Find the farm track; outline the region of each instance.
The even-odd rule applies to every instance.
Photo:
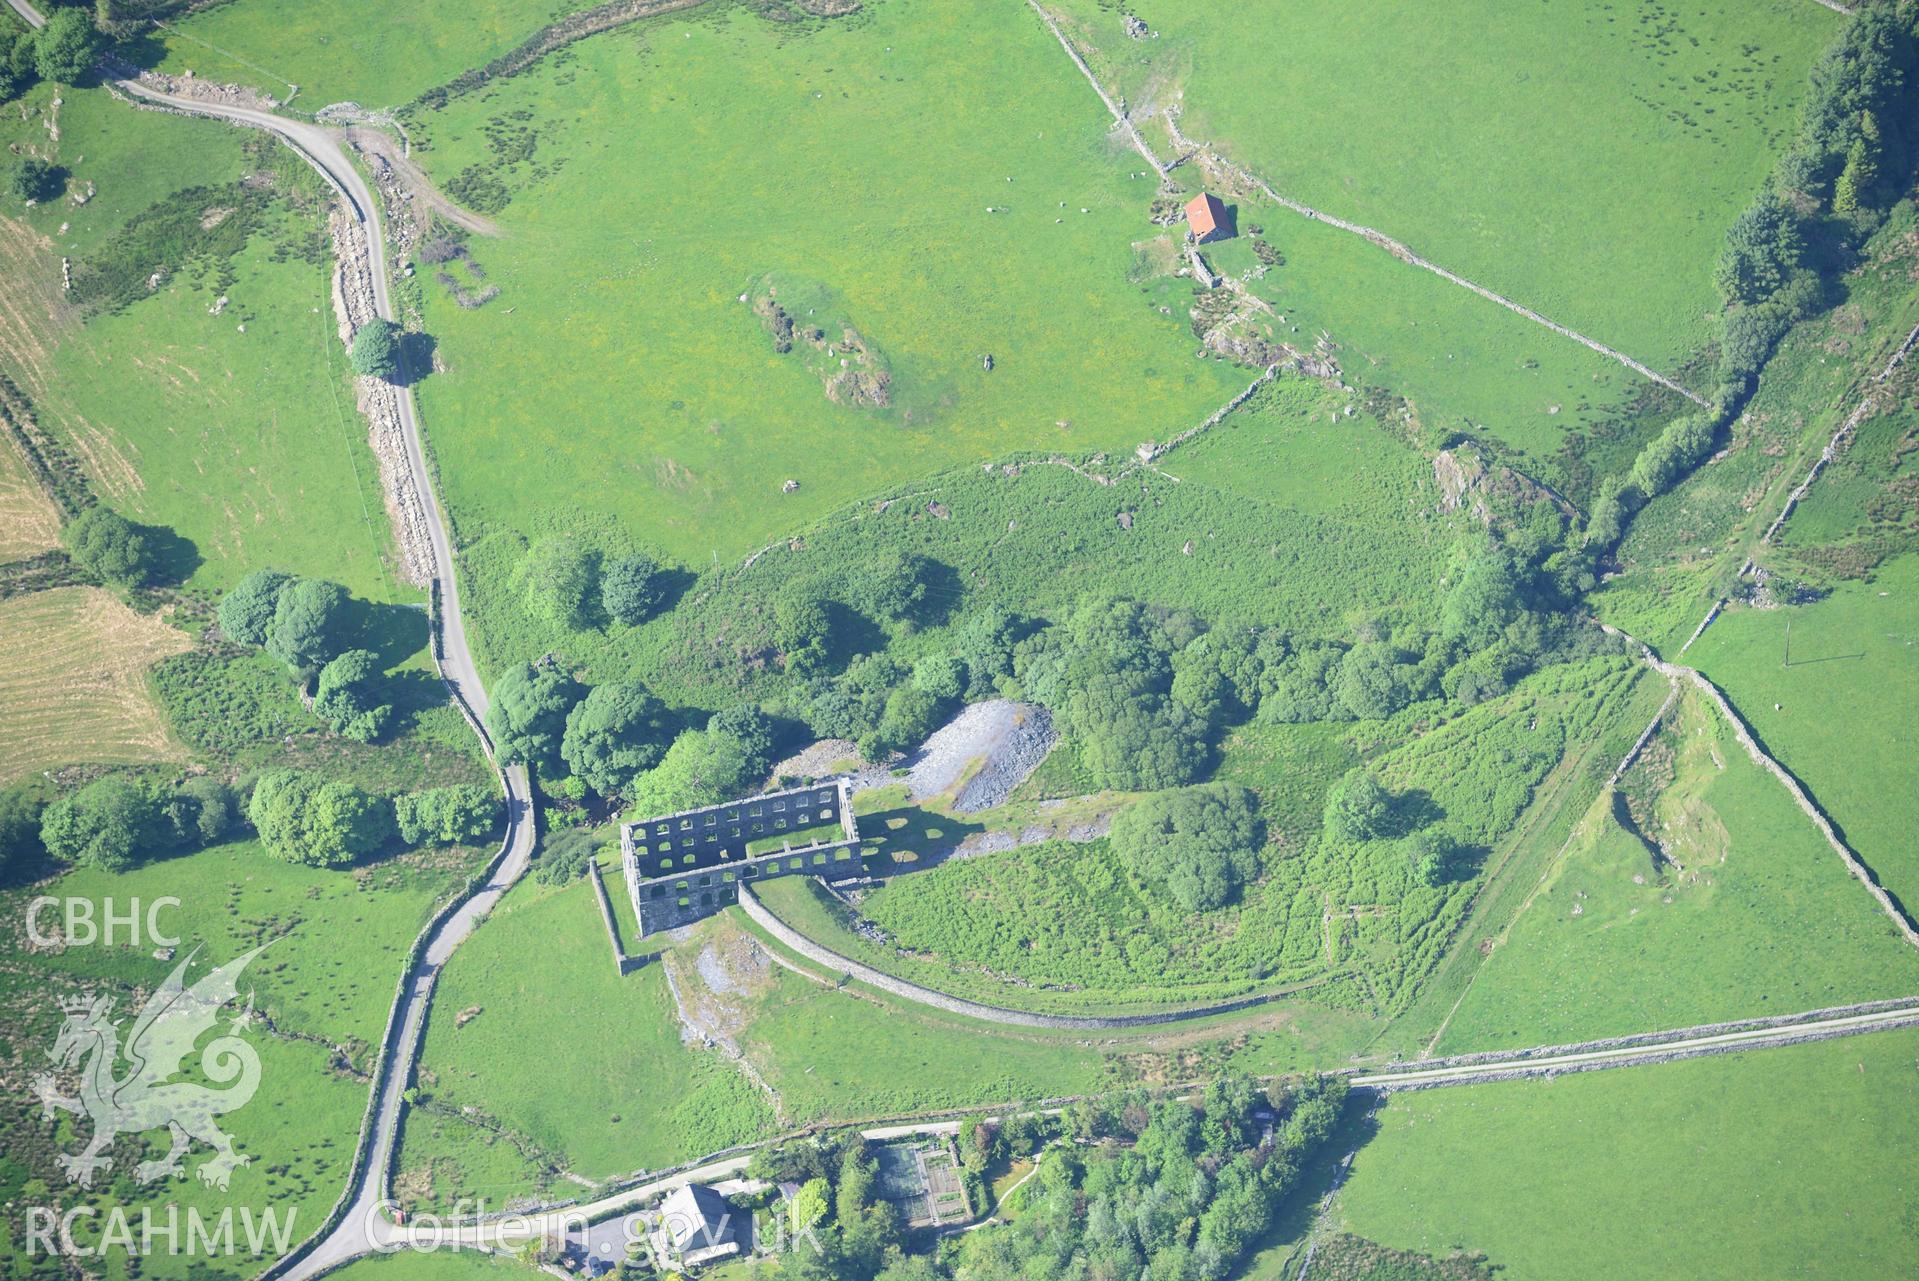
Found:
[[[1575,759],[1570,756],[1543,781],[1514,834],[1502,842],[1503,851],[1500,862],[1490,875],[1486,887],[1475,893],[1473,905],[1454,937],[1459,941],[1471,940],[1477,928],[1490,924],[1508,890],[1492,883],[1539,833],[1549,828],[1564,813],[1564,807],[1574,799],[1587,761],[1598,744],[1592,745]],[[1573,839],[1578,822],[1576,815],[1565,842],[1543,865],[1530,890],[1490,937],[1492,953],[1503,947],[1520,918],[1524,916]],[[1490,953],[1484,953],[1420,1052],[1419,1059],[1428,1059],[1484,970],[1485,959]],[[1652,735],[1649,727],[1615,768],[1606,785],[1616,782]],[[1676,691],[1662,704],[1661,717],[1676,698]],[[1454,950],[1448,955],[1470,960],[1464,952]],[[1437,972],[1426,979],[1431,985],[1441,976]]]
[[[1409,265],[1423,269],[1581,345],[1702,407],[1710,407],[1710,402],[1665,375],[1623,353],[1555,321],[1522,304],[1419,255],[1402,242],[1382,232],[1323,211],[1278,193],[1261,176],[1219,154],[1210,144],[1196,143],[1180,134],[1172,115],[1165,116],[1170,136],[1187,156],[1202,155],[1215,167],[1262,193],[1267,199],[1292,212],[1364,239]],[[1053,16],[1036,0],[1027,0],[1030,7],[1037,13],[1094,89],[1134,148],[1164,179],[1173,166],[1163,163],[1143,138],[1131,120],[1109,94]]]

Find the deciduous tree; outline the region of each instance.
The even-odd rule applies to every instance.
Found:
[[[49,806],[42,817],[41,839],[48,853],[60,860],[110,871],[123,871],[160,853],[169,845],[158,800],[151,790],[125,775],[107,775]]]
[[[152,578],[156,568],[155,548],[148,531],[103,504],[95,504],[68,523],[63,532],[63,539],[74,561],[107,581],[133,586],[145,584]]]
[[[926,598],[927,578],[933,564],[926,557],[907,553],[887,552],[863,564],[850,580],[849,589],[854,605],[869,616],[891,621],[905,620],[918,612]]]
[[[664,754],[673,734],[673,719],[664,705],[639,681],[619,681],[596,686],[566,716],[561,755],[570,771],[604,796],[624,794],[638,774],[656,765]]]
[[[688,730],[675,739],[658,766],[638,776],[633,786],[634,809],[645,815],[720,803],[740,796],[754,779],[753,763],[741,741],[731,734],[709,730]]]
[[[376,851],[394,835],[393,809],[387,801],[341,780],[325,781],[307,772],[273,771],[259,778],[247,811],[266,851],[284,861],[314,866],[343,866]]]
[[[361,744],[374,742],[384,733],[393,715],[394,707],[380,698],[383,677],[380,660],[372,651],[351,648],[332,659],[320,672],[314,702],[314,710],[338,735]]]
[[[608,559],[602,567],[600,578],[601,605],[609,617],[622,624],[635,625],[645,620],[659,604],[661,595],[660,568],[652,558],[642,554],[628,554]]]
[[[285,586],[276,599],[273,620],[267,631],[264,649],[303,677],[313,673],[347,648],[348,596],[343,587],[329,581],[303,578]]]
[[[501,799],[492,789],[473,784],[460,784],[401,795],[394,802],[396,823],[402,840],[410,846],[470,843],[484,838],[498,826],[501,814]]]
[[[562,535],[545,539],[533,546],[521,569],[529,603],[540,616],[569,628],[584,626],[593,583],[593,551],[571,535]]]
[[[238,644],[253,646],[263,645],[274,618],[280,593],[293,581],[292,576],[272,569],[261,569],[250,573],[222,597],[217,614],[220,627],[229,639]]]
[[[71,85],[76,83],[91,71],[104,49],[106,42],[85,11],[73,7],[54,10],[34,39],[35,68],[43,79]]]
[[[1234,784],[1214,783],[1154,793],[1115,818],[1110,832],[1113,848],[1140,879],[1160,888],[1188,911],[1212,910],[1229,902],[1241,886],[1258,872],[1257,850],[1262,836],[1251,792]]]
[[[1329,792],[1323,814],[1325,830],[1335,839],[1348,842],[1372,839],[1384,831],[1392,813],[1392,797],[1378,780],[1362,766],[1348,772]]]
[[[488,722],[503,760],[525,763],[563,773],[562,748],[568,714],[586,692],[568,673],[556,666],[520,664],[504,671],[494,691]]]
[[[773,641],[783,655],[785,668],[790,674],[805,675],[825,670],[830,661],[831,620],[822,600],[797,588],[781,598],[775,605]]]

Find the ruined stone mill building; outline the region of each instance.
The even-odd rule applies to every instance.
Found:
[[[689,923],[737,901],[739,883],[798,873],[822,875],[830,880],[862,875],[858,835],[849,781],[841,778],[624,824],[620,830],[624,876],[643,936]]]

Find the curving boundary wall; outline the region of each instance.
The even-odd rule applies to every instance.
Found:
[[[397,1063],[403,1023],[416,982],[423,977],[437,985],[437,968],[427,962],[428,947],[445,924],[477,893],[487,886],[511,853],[518,829],[511,810],[512,796],[503,767],[498,764],[492,740],[456,684],[447,678],[442,662],[440,635],[440,582],[436,576],[430,584],[430,627],[435,667],[454,702],[479,739],[507,807],[505,831],[498,851],[434,912],[414,940],[398,982],[374,1068],[349,1175],[343,1191],[317,1229],[257,1275],[256,1281],[273,1281],[294,1267],[339,1227],[355,1201],[377,1144],[376,1119],[394,1070],[411,1071],[414,1062]],[[533,822],[531,812],[519,821]],[[418,1036],[424,1041],[424,1018]]]
[[[887,974],[842,955],[794,930],[758,901],[749,884],[739,884],[738,902],[749,918],[785,946],[809,960],[901,998],[968,1017],[1008,1025],[1059,1030],[1098,1031],[1183,1022],[1254,1007],[1294,994],[1310,984],[1179,1010],[1131,1015],[1099,1016],[1051,1015],[987,1005],[943,993]]]

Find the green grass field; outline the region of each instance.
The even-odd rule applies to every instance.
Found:
[[[388,600],[418,594],[398,582],[376,461],[369,448],[330,305],[330,266],[296,259],[276,263],[257,239],[235,264],[234,284],[180,280],[124,313],[97,318],[62,342],[53,362],[53,390],[42,402],[48,420],[78,436],[94,429],[138,476],[125,492],[109,495],[131,517],[170,527],[194,543],[202,562],[189,583],[219,591],[261,565],[323,575],[368,598]],[[208,313],[223,294],[231,301],[218,317]],[[217,484],[218,502],[208,501],[208,484]]]
[[[357,1061],[382,1038],[398,978],[412,942],[439,903],[458,886],[480,857],[469,850],[410,855],[346,872],[297,866],[269,857],[255,842],[243,841],[152,863],[120,875],[82,868],[60,878],[53,893],[94,900],[102,922],[108,898],[124,913],[129,899],[150,903],[166,895],[179,900],[179,907],[162,910],[158,920],[163,929],[181,939],[181,954],[198,945],[219,964],[261,943],[273,942],[245,973],[262,1009],[282,1027],[352,1047]],[[152,985],[164,978],[172,966],[154,958],[152,944],[134,945],[123,937],[110,946],[75,947],[40,962],[82,980]]]
[[[644,538],[697,566],[737,557],[849,500],[910,476],[1019,449],[1122,449],[1190,427],[1246,383],[1251,374],[1195,358],[1183,314],[1161,317],[1125,279],[1153,189],[1109,143],[1072,69],[1034,37],[1024,10],[939,4],[875,6],[856,21],[794,31],[732,6],[590,39],[480,98],[461,98],[415,125],[416,156],[457,193],[468,170],[508,188],[503,237],[470,245],[502,297],[480,310],[464,310],[428,281],[426,322],[448,367],[421,388],[450,504],[465,536],[503,524],[531,534],[559,511],[614,512]],[[798,352],[782,358],[740,295],[769,272],[821,289],[892,367],[891,409],[832,404]],[[567,493],[501,483],[536,469]]]
[[[1824,601],[1774,610],[1733,610],[1720,617],[1687,656],[1722,686],[1768,749],[1808,788],[1861,857],[1908,906],[1919,901],[1919,853],[1911,839],[1916,811],[1910,785],[1912,724],[1919,711],[1919,557],[1907,556],[1884,566],[1871,580],[1842,582]],[[1787,623],[1791,625],[1791,667],[1784,666]]]
[[[407,1251],[397,1255],[359,1260],[332,1274],[339,1281],[524,1281],[529,1274],[527,1269],[515,1262],[475,1252],[444,1252],[422,1253]]]
[[[1175,432],[1203,414],[1208,376],[1181,359],[1187,284],[1136,270],[1136,251],[1159,234],[1143,220],[1151,186],[1107,137],[1101,107],[1035,17],[1019,8],[967,17],[967,42],[952,41],[953,10],[886,2],[835,24],[773,24],[717,5],[587,41],[488,91],[410,120],[421,161],[457,196],[505,208],[506,239],[472,246],[505,300],[469,313],[428,283],[428,327],[450,347],[489,345],[486,369],[442,380],[437,418],[488,419],[487,440],[474,442],[487,476],[528,457],[528,431],[503,388],[555,383],[560,332],[599,376],[541,409],[568,418],[567,451],[597,510],[619,510],[645,536],[689,559],[736,554],[842,499],[926,468],[905,460],[986,457],[1011,445],[1120,448]],[[1327,330],[1350,379],[1410,396],[1428,421],[1493,436],[1548,466],[1572,438],[1591,433],[1609,471],[1654,424],[1634,420],[1624,406],[1647,385],[1614,363],[1327,226],[1267,208],[1258,217],[1288,265],[1254,284],[1285,318],[1279,335],[1304,348]],[[496,4],[465,34],[399,39],[386,22],[324,44],[242,2],[177,27],[297,81],[302,67],[368,102],[399,102],[465,53],[472,67],[520,11]],[[826,406],[800,356],[778,360],[736,296],[770,273],[881,347],[895,372],[895,408],[878,414]],[[494,494],[457,514],[529,527],[540,513],[504,511]],[[861,440],[857,458],[823,469],[820,435]],[[364,43],[415,51],[404,72],[382,51],[344,68],[341,53]],[[1004,66],[1029,87],[1015,102],[976,87]],[[644,104],[644,135],[612,141],[614,123]],[[679,510],[693,499],[721,505],[727,518],[706,525]],[[667,182],[634,186],[641,168],[616,159],[630,146]],[[1236,274],[1252,263],[1244,238],[1215,252]],[[771,129],[787,140],[773,173],[756,142]],[[933,229],[953,252],[932,263],[916,252]],[[173,37],[171,66],[214,54]],[[634,484],[653,492],[639,512],[613,496]],[[759,91],[726,103],[743,66]],[[922,111],[927,96],[965,103],[961,112]],[[975,378],[984,351],[998,359],[992,380]],[[742,440],[752,440],[753,474],[740,474]],[[525,349],[505,365],[491,359],[503,344]],[[770,499],[785,478],[802,481],[799,493]],[[686,191],[714,193],[687,214]],[[307,86],[313,106],[337,91]],[[266,82],[235,63],[233,77]]]
[[[1696,698],[1683,703],[1652,752],[1673,751],[1672,777],[1653,806],[1670,862],[1657,865],[1647,844],[1618,820],[1611,792],[1595,803],[1549,870],[1527,909],[1483,966],[1434,1048],[1445,1054],[1581,1040],[1751,1016],[1778,1014],[1919,992],[1919,956],[1904,942],[1776,781],[1749,758],[1719,716]]]
[[[17,1064],[30,1073],[40,1071],[60,1018],[57,997],[109,994],[123,1035],[151,991],[192,947],[205,945],[191,979],[271,935],[282,937],[242,975],[241,992],[259,1014],[243,1034],[261,1058],[258,1092],[220,1121],[250,1163],[235,1171],[226,1191],[203,1186],[192,1172],[210,1153],[202,1146],[187,1154],[187,1178],[143,1187],[131,1179],[133,1161],[161,1155],[165,1134],[118,1142],[106,1185],[87,1192],[69,1188],[52,1170],[53,1153],[79,1151],[91,1127],[71,1120],[52,1126],[26,1120],[31,1098],[21,1076],[20,1103],[8,1102],[6,1156],[0,1163],[0,1194],[14,1207],[87,1204],[120,1207],[137,1226],[143,1208],[163,1222],[170,1206],[214,1218],[226,1209],[279,1213],[295,1243],[317,1227],[342,1187],[366,1097],[366,1082],[338,1070],[330,1045],[361,1051],[380,1034],[400,957],[428,911],[432,891],[449,881],[447,873],[376,868],[361,885],[354,876],[289,867],[245,844],[227,846],[114,877],[84,871],[4,897],[8,916],[24,923],[29,892],[94,900],[96,924],[103,920],[108,895],[119,914],[164,894],[180,898],[180,907],[160,911],[156,924],[183,942],[174,962],[159,960],[149,938],[131,946],[123,930],[116,941],[27,955],[15,930],[0,954],[0,1004]],[[105,1278],[253,1276],[276,1250],[200,1259],[169,1255],[162,1245],[133,1262],[117,1247],[87,1266]],[[0,1270],[11,1276],[42,1276],[47,1260],[23,1257],[24,1244],[11,1229],[0,1251]],[[97,1242],[103,1223],[80,1219],[75,1234],[83,1242]],[[43,929],[59,930],[59,908],[38,921]]]
[[[778,1129],[768,1097],[719,1052],[685,1043],[663,967],[657,960],[616,979],[603,928],[583,880],[558,889],[529,883],[513,892],[486,930],[461,949],[443,979],[422,1057],[421,1078],[435,1113],[410,1118],[400,1163],[402,1185],[431,1192],[444,1205],[466,1194],[501,1200],[538,1189],[537,1171],[484,1133],[445,1117],[449,1109],[471,1107],[579,1175],[598,1179],[698,1156]],[[787,1125],[1081,1092],[1106,1079],[1111,1069],[1101,1051],[1062,1038],[1010,1034],[950,1016],[833,991],[763,962],[738,969],[743,937],[728,915],[671,944],[682,995],[719,1015],[780,1102]],[[735,989],[711,990],[707,981],[715,949],[750,980]],[[538,1056],[524,1053],[530,1028],[551,1028]]]
[[[271,171],[294,200],[305,201],[313,177],[285,150],[221,123],[132,110],[99,89],[65,90],[54,157],[71,172],[70,189],[95,192],[82,206],[59,200],[27,212],[25,221],[42,239],[20,234],[0,252],[9,271],[0,291],[0,359],[85,467],[96,493],[134,519],[168,526],[194,546],[189,585],[218,591],[261,565],[327,576],[374,600],[408,596],[389,567],[394,554],[374,460],[358,413],[330,302],[331,272],[317,211],[276,198],[243,208],[242,176]],[[238,251],[189,249],[176,238],[138,251],[127,246],[129,220],[183,201],[204,225],[248,218],[253,229]],[[165,272],[164,280],[122,309],[86,312],[61,292],[61,257],[70,258],[76,281],[96,269]],[[29,119],[0,123],[0,137],[44,145],[52,95],[44,85],[28,95]]]
[[[1692,1278],[1896,1276],[1908,1271],[1919,1197],[1908,1155],[1919,1138],[1919,1033],[1903,1030],[1823,1043],[1538,1081],[1500,1083],[1395,1095],[1378,1115],[1378,1134],[1361,1148],[1334,1210],[1334,1225],[1395,1247],[1446,1256],[1456,1248],[1483,1251],[1510,1281],[1609,1276]]]
[[[107,246],[129,219],[183,187],[214,186],[239,179],[248,170],[244,144],[250,135],[215,121],[136,110],[100,89],[55,88],[41,82],[10,104],[1,128],[6,142],[28,144],[69,172],[69,192],[94,187],[83,205],[69,199],[44,202],[29,211],[11,201],[7,210],[76,258]],[[60,136],[56,144],[46,126],[52,120]],[[52,281],[59,282],[57,253]]]
[[[159,68],[177,74],[192,69],[199,77],[253,85],[285,101],[296,84],[300,89],[288,106],[309,113],[333,102],[354,101],[373,110],[402,106],[421,93],[509,51],[547,22],[590,5],[587,0],[490,0],[476,5],[439,0],[379,12],[378,21],[350,0],[325,0],[288,10],[267,0],[241,0],[185,17],[159,33],[166,54]]]
[[[1584,490],[1590,470],[1604,474],[1628,463],[1637,442],[1683,402],[1611,360],[1425,271],[1408,266],[1365,240],[1252,198],[1240,203],[1241,217],[1287,258],[1284,265],[1249,283],[1253,292],[1276,308],[1285,341],[1308,348],[1322,331],[1331,337],[1334,357],[1348,382],[1401,395],[1414,404],[1420,423],[1432,432],[1451,431],[1494,441],[1525,455],[1527,467],[1577,491]],[[1236,241],[1213,250],[1223,270]]]
[[[455,1107],[471,1106],[566,1160],[572,1170],[589,1178],[603,1178],[696,1156],[748,1139],[771,1127],[772,1116],[763,1096],[719,1054],[683,1045],[663,971],[656,963],[618,979],[592,893],[584,879],[555,888],[528,881],[508,896],[481,931],[461,947],[443,974],[421,1056],[420,1079],[435,1099]],[[420,1142],[431,1135],[412,1129],[399,1160],[403,1171],[440,1155]],[[460,1026],[460,1014],[476,1006],[479,1011]]]
[[[1656,366],[1673,366],[1705,338],[1704,318],[1717,307],[1708,272],[1724,229],[1763,183],[1804,89],[1807,70],[1841,19],[1797,0],[1721,1],[1683,10],[1654,0],[1608,8],[1537,5],[1521,9],[1475,0],[1445,0],[1410,13],[1379,0],[1361,4],[1160,5],[1144,15],[1160,39],[1126,40],[1116,11],[1088,0],[1060,3],[1104,54],[1097,64],[1123,88],[1132,109],[1177,107],[1188,136],[1211,141],[1290,197],[1377,228],[1462,274]]]
[[[771,986],[761,995],[743,1043],[796,1122],[871,1117],[988,1103],[1076,1094],[1100,1089],[1116,1069],[1098,1047],[1061,1037],[993,1027],[870,994],[832,991],[783,969],[773,969]]]
[[[269,1245],[256,1254],[248,1245],[238,1216],[243,1208],[256,1217],[270,1210],[291,1227],[289,1246],[317,1228],[337,1197],[352,1156],[366,1094],[365,1083],[329,1072],[326,1052],[315,1046],[265,1035],[256,1029],[249,1037],[261,1061],[261,1085],[251,1100],[219,1121],[250,1162],[234,1172],[226,1191],[203,1186],[193,1172],[211,1150],[199,1145],[186,1156],[186,1177],[140,1188],[118,1160],[114,1168],[122,1180],[89,1193],[22,1179],[27,1166],[9,1160],[0,1188],[15,1205],[87,1204],[97,1207],[96,1217],[76,1219],[75,1240],[98,1247],[108,1206],[119,1206],[133,1224],[135,1251],[109,1244],[89,1264],[92,1274],[115,1279],[142,1277],[204,1281],[213,1277],[251,1277],[280,1252]],[[210,1224],[231,1207],[238,1253],[189,1259],[185,1242],[189,1212],[196,1211]],[[147,1210],[156,1224],[166,1223],[169,1206],[179,1207],[181,1253],[169,1256],[163,1235],[154,1251],[139,1250],[140,1211]],[[47,1275],[26,1270],[48,1262],[43,1254],[30,1261],[19,1255],[24,1243],[0,1242],[0,1269],[20,1278]],[[79,1151],[91,1126],[62,1126],[54,1138],[61,1151]],[[21,1161],[45,1140],[39,1135],[9,1141],[9,1155]],[[141,1156],[157,1158],[165,1151],[161,1135]]]

